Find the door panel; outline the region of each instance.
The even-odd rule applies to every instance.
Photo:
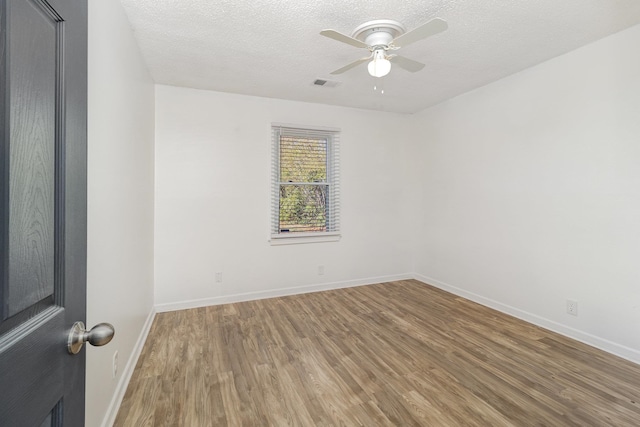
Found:
[[[0,363],[5,367],[5,360],[12,364],[10,369],[3,373],[2,384],[8,384],[11,391],[10,395],[3,390],[1,413],[2,425],[13,426],[38,426],[60,399],[63,394],[65,345],[60,345],[60,333],[64,328],[64,313],[62,309],[52,308],[35,317],[24,325],[29,327],[30,331],[17,331],[16,342],[4,342],[10,347],[0,355]]]
[[[84,0],[0,0],[0,154],[0,385],[0,425],[22,426],[58,425],[79,426],[84,423],[84,384],[85,352],[71,356],[66,349],[67,336],[73,322],[85,319],[86,278],[86,47],[87,4]]]
[[[9,194],[10,198],[9,219],[9,253],[8,278],[6,282],[4,320],[54,294],[55,162],[56,140],[55,136],[56,120],[60,118],[60,112],[56,110],[56,88],[60,76],[56,71],[56,34],[61,25],[43,10],[41,4],[24,1],[12,2],[11,20],[20,24],[11,26],[8,40],[9,72],[11,79],[9,89],[10,114],[9,119]],[[23,51],[30,51],[32,55],[19,55]]]

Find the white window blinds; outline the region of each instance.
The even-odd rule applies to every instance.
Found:
[[[310,129],[280,125],[272,125],[272,238],[279,238],[335,234],[339,233],[339,132],[334,130],[318,129]]]

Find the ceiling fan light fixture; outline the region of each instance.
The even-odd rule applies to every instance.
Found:
[[[381,77],[385,76],[390,72],[391,66],[390,61],[385,58],[385,54],[384,49],[378,49],[374,51],[373,59],[368,65],[368,70],[370,75],[374,77]]]

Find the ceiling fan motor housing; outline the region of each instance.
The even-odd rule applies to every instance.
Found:
[[[364,23],[357,27],[352,33],[352,37],[362,41],[372,47],[382,46],[386,47],[396,38],[406,32],[406,28],[398,21],[383,19],[385,20],[375,20]]]

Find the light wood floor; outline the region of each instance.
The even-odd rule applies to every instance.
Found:
[[[119,426],[414,426],[640,426],[640,366],[421,283],[409,280],[361,287],[158,314],[127,391],[115,424]]]

